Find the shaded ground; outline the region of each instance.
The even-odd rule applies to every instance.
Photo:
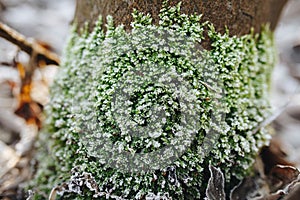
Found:
[[[36,114],[39,120],[44,120],[40,114],[41,109],[48,101],[48,88],[57,70],[57,66],[46,66],[35,71],[31,89],[32,104],[28,107],[32,115],[25,119],[14,114],[17,109],[20,115],[24,114],[24,105],[21,105],[20,96],[20,88],[22,88],[22,82],[20,78],[20,69],[12,62],[17,53],[17,47],[0,38],[0,160],[0,199],[23,199],[25,194],[17,188],[33,174],[32,152],[32,145],[37,135],[38,127],[33,115]],[[300,56],[300,0],[290,0],[276,31],[276,42],[278,46],[279,61],[274,71],[272,95],[271,99],[274,109],[274,115],[276,119],[273,123],[276,130],[271,148],[264,151],[262,157],[264,164],[270,166],[278,164],[292,164],[300,168]],[[75,7],[75,0],[0,0],[0,20],[13,27],[23,34],[48,43],[56,53],[61,54],[68,32],[68,26],[72,19]],[[29,56],[24,53],[19,53],[17,57],[24,69],[30,65]],[[285,176],[293,174],[290,169],[277,168],[276,175]],[[273,191],[269,188],[268,192],[275,192],[280,188],[273,187]],[[295,194],[293,198],[300,199],[300,195]],[[289,183],[281,185],[281,190]],[[284,176],[282,180],[289,181]],[[263,167],[258,165],[258,169]]]

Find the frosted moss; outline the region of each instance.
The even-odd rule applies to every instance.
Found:
[[[219,167],[225,174],[226,182],[228,189],[249,172],[255,156],[261,147],[269,142],[269,133],[263,128],[257,132],[253,131],[269,114],[268,94],[270,75],[274,61],[273,34],[266,28],[259,34],[251,34],[240,37],[217,33],[210,23],[200,23],[201,16],[180,14],[180,4],[175,7],[164,6],[161,11],[159,25],[153,25],[151,16],[135,12],[131,32],[127,33],[122,26],[115,27],[111,17],[107,18],[107,31],[103,33],[101,17],[97,22],[92,33],[84,33],[80,35],[73,31],[65,51],[63,64],[52,89],[52,100],[47,109],[46,131],[41,135],[40,145],[48,150],[38,155],[39,169],[33,184],[38,188],[38,198],[56,186],[61,186],[63,199],[113,198],[136,199],[153,199],[157,197],[164,199],[199,199],[206,187],[209,164]],[[212,49],[208,51],[201,48],[204,28],[208,28],[208,35],[212,42]],[[150,154],[167,146],[173,147],[159,154]],[[92,183],[84,178],[87,174]]]

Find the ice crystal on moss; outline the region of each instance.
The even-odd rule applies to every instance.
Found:
[[[56,185],[71,182],[70,170],[76,167],[83,173],[94,177],[99,193],[127,199],[170,199],[198,199],[204,194],[208,177],[204,174],[210,164],[219,167],[225,174],[226,183],[230,184],[244,176],[253,163],[253,159],[261,147],[268,142],[269,134],[264,128],[254,133],[253,130],[267,117],[269,108],[268,93],[270,74],[274,61],[273,42],[271,33],[266,27],[261,34],[251,33],[241,37],[216,32],[210,23],[200,23],[201,16],[181,14],[179,4],[174,7],[164,6],[161,11],[159,25],[153,25],[151,16],[134,11],[131,33],[126,32],[122,26],[115,27],[111,17],[107,17],[107,32],[101,30],[102,18],[99,19],[91,33],[84,33],[80,35],[73,31],[65,51],[62,68],[52,89],[52,100],[47,109],[48,116],[46,130],[42,135],[40,143],[47,146],[51,156],[40,155],[40,168],[37,173],[35,182],[41,191],[48,191]],[[80,188],[73,195],[70,189],[63,199],[85,199],[93,196],[93,191]],[[209,29],[208,35],[212,42],[209,52],[201,47],[205,27]]]

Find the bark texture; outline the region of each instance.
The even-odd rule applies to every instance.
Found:
[[[248,33],[253,26],[256,32],[260,32],[262,24],[270,23],[272,31],[275,29],[283,7],[288,0],[206,0],[170,0],[168,4],[174,5],[181,1],[182,3],[182,12],[186,14],[203,14],[202,20],[207,21],[208,20],[213,23],[218,32],[224,32],[227,26],[231,35],[236,35],[240,36]],[[124,24],[126,29],[130,31],[130,24],[132,20],[131,14],[134,8],[135,8],[142,12],[151,14],[156,24],[158,23],[158,15],[162,5],[163,0],[77,0],[77,6],[74,20],[79,24],[78,31],[83,25],[85,21],[90,22],[90,31],[94,21],[98,18],[99,14],[101,14],[106,22],[105,16],[110,15],[114,17],[116,25],[120,24]]]

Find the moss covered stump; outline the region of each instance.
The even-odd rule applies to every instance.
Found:
[[[268,99],[270,76],[274,62],[273,35],[265,25],[260,34],[251,33],[240,37],[217,33],[210,22],[200,23],[201,16],[181,14],[179,4],[174,7],[164,6],[161,11],[159,25],[153,25],[150,15],[134,12],[131,32],[126,32],[122,26],[115,26],[111,17],[107,18],[106,33],[101,29],[102,21],[100,17],[91,34],[84,30],[79,34],[72,32],[64,54],[64,60],[52,89],[51,103],[47,106],[47,121],[39,141],[39,152],[37,156],[39,167],[32,185],[36,191],[36,199],[45,198],[51,191],[65,199],[199,199],[203,198],[209,177],[208,166],[212,165],[221,169],[225,176],[227,191],[247,174],[251,173],[251,167],[260,148],[268,143],[270,136],[265,127],[256,130],[269,114],[270,107]],[[211,50],[206,50],[200,47],[205,35],[211,40]]]

